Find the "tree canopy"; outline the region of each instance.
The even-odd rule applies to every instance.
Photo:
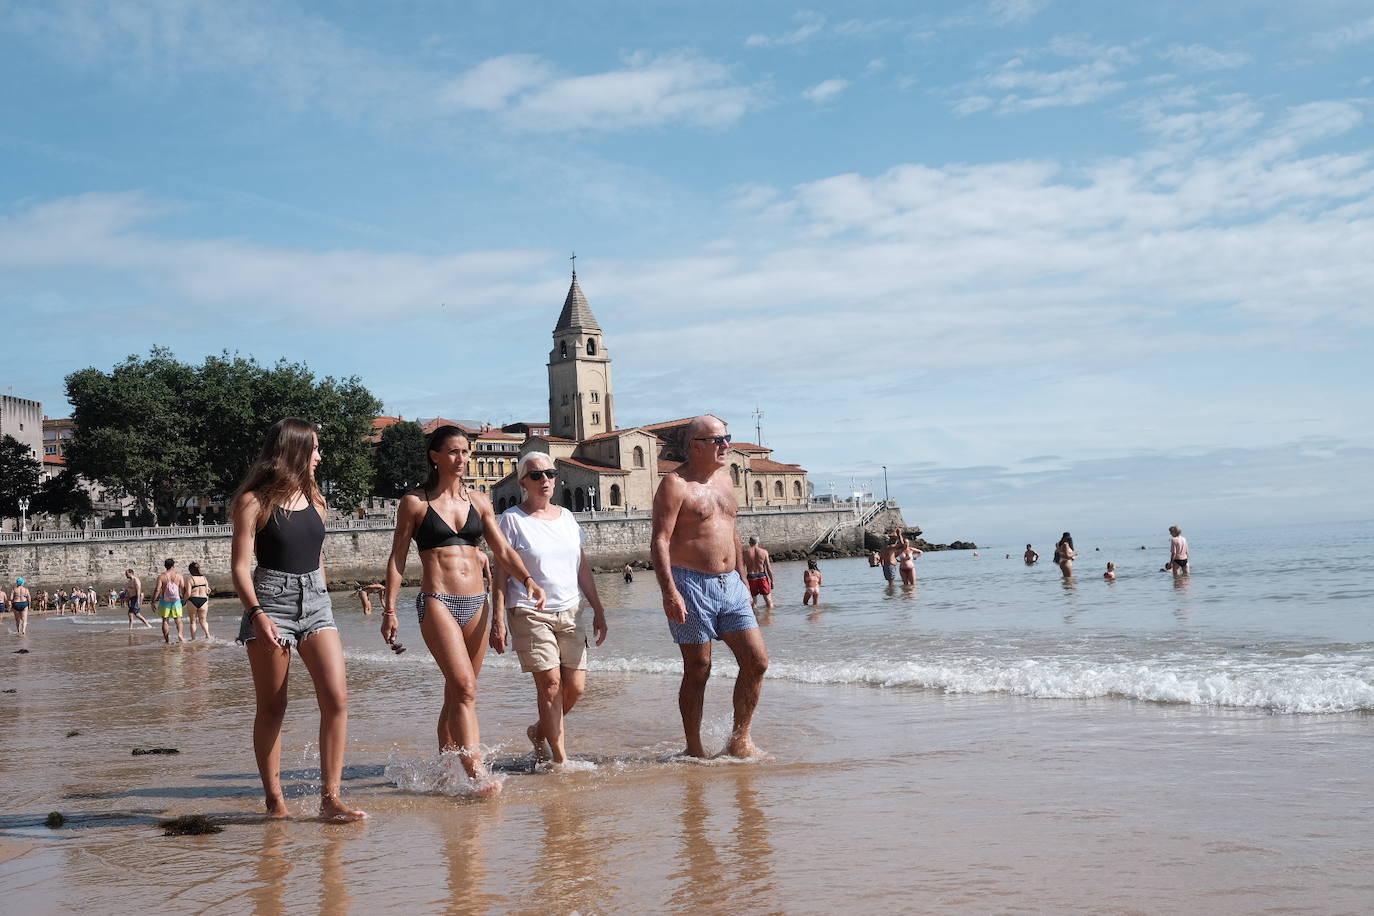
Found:
[[[170,350],[155,347],[146,358],[131,356],[107,373],[92,367],[67,376],[67,396],[73,407],[75,434],[66,451],[69,468],[154,511],[159,523],[172,523],[187,500],[199,497],[224,498],[234,491],[260,449],[268,427],[285,416],[300,416],[319,425],[323,459],[316,476],[332,507],[352,510],[369,492],[372,474],[366,438],[381,404],[356,377],[317,379],[305,365],[282,360],[269,368],[252,359],[225,352],[194,366],[178,361]]]
[[[43,481],[30,509],[35,514],[41,513],[55,516],[68,515],[74,526],[79,526],[93,515],[93,505],[89,494],[78,477],[70,468],[66,468],[59,474]]]
[[[19,502],[21,498],[33,498],[38,494],[41,464],[32,454],[29,446],[7,434],[0,438],[0,517],[20,517]]]
[[[377,495],[395,498],[416,487],[427,477],[428,465],[423,429],[417,424],[409,421],[402,421],[385,428],[373,456],[375,475],[374,489]]]

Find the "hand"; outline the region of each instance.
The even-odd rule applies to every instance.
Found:
[[[275,644],[279,644],[279,636],[276,625],[264,611],[255,611],[253,618],[253,627],[257,636]]]
[[[604,614],[601,612],[594,613],[593,624],[594,645],[598,646],[602,645],[607,635],[608,629]]]
[[[545,608],[546,596],[544,591],[532,577],[526,581],[529,582],[528,594],[536,602],[536,609],[541,611]]]
[[[398,620],[397,615],[393,612],[384,612],[381,618],[380,633],[385,642],[389,644],[393,643],[398,633]]]
[[[490,646],[499,654],[504,654],[507,646],[507,629],[504,615],[493,619],[489,639]]]
[[[685,623],[687,618],[687,610],[684,602],[679,592],[675,589],[670,593],[663,596],[663,605],[667,619],[672,622],[680,624]]]

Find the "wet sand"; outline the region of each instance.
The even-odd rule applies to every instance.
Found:
[[[440,682],[409,620],[408,654],[397,658],[376,643],[375,619],[342,609],[353,708],[345,792],[372,816],[360,825],[325,825],[308,819],[317,806],[313,699],[302,668],[295,669],[282,763],[297,821],[265,823],[249,740],[253,701],[243,650],[230,643],[163,647],[155,631],[124,631],[123,618],[34,619],[25,656],[11,634],[1,659],[0,724],[5,776],[0,791],[0,889],[9,912],[408,913],[529,912],[1178,912],[1367,912],[1374,895],[1369,715],[1285,716],[1115,700],[1041,700],[768,681],[755,737],[775,759],[757,763],[687,763],[668,759],[680,746],[673,676],[593,671],[588,697],[569,720],[569,751],[595,767],[561,774],[531,774],[523,729],[533,718],[533,688],[508,659],[490,659],[479,688],[483,734],[506,785],[495,801],[399,790],[386,767],[439,773],[432,749]],[[707,694],[708,745],[725,742],[731,681],[721,676]],[[217,836],[163,837],[156,821],[196,812],[225,824]],[[179,747],[176,756],[131,756],[132,747]],[[41,826],[50,810],[69,818],[58,831]],[[227,617],[215,617],[221,635],[231,635]]]

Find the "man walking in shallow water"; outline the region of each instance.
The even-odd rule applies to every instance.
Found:
[[[705,688],[711,672],[712,641],[719,638],[731,649],[740,667],[733,693],[733,729],[723,753],[740,759],[760,755],[751,740],[750,728],[768,663],[767,651],[753,611],[745,577],[742,547],[736,528],[737,504],[731,482],[724,471],[730,438],[721,419],[708,415],[694,418],[685,431],[686,459],[661,482],[654,498],[651,552],[669,629],[683,656],[683,673],[678,702],[686,737],[686,756],[707,757],[700,735]]]

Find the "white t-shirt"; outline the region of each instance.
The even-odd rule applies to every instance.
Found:
[[[557,519],[545,520],[531,516],[517,505],[506,510],[499,518],[498,525],[512,548],[518,552],[527,569],[546,594],[545,611],[560,612],[576,608],[580,602],[578,579],[581,558],[583,534],[573,515],[565,508],[560,507]],[[506,606],[533,608],[534,604],[526,592],[524,583],[508,576],[505,596]]]

